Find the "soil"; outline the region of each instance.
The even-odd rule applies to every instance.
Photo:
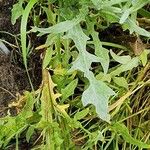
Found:
[[[9,49],[11,51],[10,55],[6,55],[0,52],[0,117],[3,117],[7,115],[8,109],[8,104],[15,99],[17,93],[18,93],[22,94],[24,90],[28,90],[30,91],[31,89],[27,75],[23,63],[21,56],[15,48],[10,47],[6,45]],[[15,39],[14,39],[8,34],[6,34],[2,31],[5,31],[14,35],[18,34],[20,29],[19,25],[19,21],[13,26],[11,23],[11,11],[12,7],[15,2],[15,0],[0,0],[0,32],[0,39],[2,39],[13,44],[15,43]],[[40,85],[41,79],[41,71],[40,54],[35,54],[33,53],[30,57],[28,61],[29,63],[29,68],[28,66],[30,76],[34,87],[35,87],[35,90]]]
[[[8,34],[4,34],[4,31],[15,35],[19,33],[20,27],[20,23],[19,19],[18,22],[14,25],[11,24],[11,10],[13,6],[14,3],[15,5],[16,0],[0,0],[0,31],[3,31],[1,32],[3,33],[0,32],[0,39],[3,39],[11,43],[14,43],[14,39],[9,35]]]
[[[15,98],[17,93],[23,94],[22,93],[26,90],[31,91],[31,89],[28,78],[26,72],[26,71],[23,66],[23,63],[21,66],[20,63],[15,64],[11,59],[12,56],[10,55],[6,56],[5,54],[0,53],[0,117],[5,116],[7,113],[8,108],[8,104],[12,102]],[[40,85],[41,79],[41,67],[40,63],[37,63],[39,58],[36,58],[32,57],[31,61],[30,59],[30,64],[29,71],[32,82],[35,89]]]
[[[9,56],[5,56],[4,54],[0,53],[0,73],[1,71],[0,78],[0,106],[1,106],[0,109],[0,117],[4,116],[6,112],[2,110],[6,110],[4,109],[7,108],[7,107],[9,100],[13,99],[15,96],[15,92],[18,91],[18,88],[15,82],[12,70],[13,66],[10,64],[9,60]]]
[[[104,30],[99,32],[100,34],[100,38],[103,42],[104,41],[110,42],[122,45],[126,47],[130,50],[136,55],[140,55],[145,48],[149,47],[149,44],[144,44],[140,37],[136,35],[132,34],[130,34],[128,30],[124,31],[121,26],[117,23],[112,23],[109,27]]]
[[[11,100],[11,99],[15,98],[15,97],[16,92],[20,92],[19,91],[16,81],[15,83],[14,74],[14,68],[16,68],[15,66],[11,64],[10,57],[10,55],[8,55],[8,56],[2,53],[0,53],[0,117],[1,117],[5,116],[7,112],[7,108],[8,104]],[[13,26],[11,24],[10,18],[11,14],[11,10],[12,6],[13,5],[15,1],[14,0],[10,0],[4,1],[6,0],[0,0],[0,31],[2,31],[0,34],[0,39],[3,39],[9,42],[13,42],[12,38],[7,34],[4,34],[3,31],[5,31],[13,34],[14,33],[18,34],[17,33],[17,29],[18,31],[19,27]]]

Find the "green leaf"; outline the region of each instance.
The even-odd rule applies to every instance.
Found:
[[[55,44],[55,42],[57,39],[58,38],[57,35],[53,34],[48,34],[45,45],[47,46],[45,47],[51,46],[54,42]]]
[[[150,2],[150,0],[134,0],[136,1],[132,1],[132,7],[130,8],[132,12],[134,12],[138,10]]]
[[[17,19],[22,15],[23,11],[22,2],[17,2],[19,3],[14,4],[12,9],[11,12],[12,13],[11,18],[11,23],[14,25],[15,24]]]
[[[101,81],[97,81],[94,76],[92,72],[89,71],[90,66],[92,62],[96,62],[98,61],[97,57],[91,54],[86,51],[86,42],[88,39],[79,26],[76,26],[73,30],[68,33],[68,37],[72,38],[75,43],[76,46],[79,51],[79,55],[75,62],[74,62],[72,67],[71,70],[75,70],[77,69],[82,71],[89,80],[90,82],[90,84],[87,90],[85,90],[82,96],[82,101],[84,105],[91,104],[93,104],[96,108],[96,112],[98,113],[99,117],[103,119],[104,120],[109,122],[108,107],[108,100],[110,96],[114,94],[114,93],[106,84]]]
[[[119,23],[122,24],[125,22],[129,15],[131,11],[129,10],[131,9],[126,9],[120,19]]]
[[[104,120],[108,122],[110,118],[108,114],[108,100],[111,95],[115,94],[104,82],[96,80],[93,73],[89,70],[92,62],[99,62],[99,58],[94,55],[93,55],[86,51],[86,43],[88,39],[88,37],[83,33],[82,29],[79,25],[77,26],[76,26],[70,30],[69,31],[67,37],[72,39],[74,42],[79,52],[79,54],[77,58],[73,64],[72,69],[71,67],[70,71],[77,70],[84,72],[84,76],[89,80],[90,84],[87,90],[84,91],[82,97],[82,101],[84,105],[91,104],[93,104],[96,108],[96,112],[97,112],[99,117]]]
[[[69,71],[79,70],[85,73],[86,74],[88,74],[92,62],[99,62],[98,56],[97,58],[95,55],[91,54],[90,53],[86,51],[86,43],[89,38],[90,37],[88,37],[83,33],[82,28],[78,25],[76,26],[70,30],[69,31],[66,37],[69,38],[70,38],[74,41],[75,45],[79,51],[79,54],[77,58],[73,63],[73,65]]]
[[[149,50],[144,50],[139,57],[141,61],[143,66],[145,66],[148,60],[148,55],[150,52],[147,51]]]
[[[79,15],[75,18],[71,20],[68,20],[58,23],[57,24],[47,28],[43,28],[33,27],[31,31],[33,32],[37,32],[37,31],[43,34],[53,33],[56,34],[66,32],[71,29],[79,23],[84,19],[84,14],[80,14],[82,15]]]
[[[138,13],[144,17],[148,19],[150,18],[150,12],[143,8],[142,7],[139,11],[138,9]]]
[[[13,137],[17,134],[19,134],[23,132],[28,126],[28,124],[26,122],[27,116],[21,115],[22,113],[21,111],[20,114],[14,117],[7,116],[4,118],[0,118],[0,122],[4,122],[2,123],[4,124],[0,125],[0,145],[3,144],[3,147],[7,146],[7,145]]]
[[[125,78],[123,77],[113,77],[113,79],[114,83],[115,83],[121,87],[123,87],[127,89],[128,89],[128,84]]]
[[[68,20],[67,21],[61,22],[51,27],[47,28],[43,28],[33,27],[31,31],[33,32],[37,32],[37,31],[44,34],[51,33],[56,33],[54,34],[62,33],[67,31],[77,24],[78,22],[75,21],[77,20],[71,20],[73,21]]]
[[[99,61],[101,64],[103,68],[105,74],[108,72],[110,59],[109,58],[109,51],[106,49],[102,47],[97,49],[95,46],[95,52],[96,56],[98,56]]]
[[[66,34],[66,37],[72,39],[75,43],[75,45],[79,51],[80,52],[85,52],[86,50],[86,46],[87,40],[91,39],[83,32],[83,31],[79,24],[75,26],[74,25],[74,29],[73,27],[70,31],[69,29],[67,36]]]
[[[93,149],[93,145],[97,145],[99,141],[105,142],[105,136],[104,138],[103,133],[98,130],[91,132],[89,138],[89,139],[85,144],[85,148],[82,150],[92,150]]]
[[[96,8],[97,9],[99,10],[102,2],[101,0],[91,0],[94,5]]]
[[[137,25],[136,24],[135,22],[128,18],[127,21],[128,22],[125,22],[123,26],[125,30],[126,29],[129,29],[130,33],[136,32],[138,34],[146,37],[150,37],[150,32],[149,32],[142,28]]]
[[[1,119],[5,121],[2,123],[4,124],[0,125],[0,145],[2,141],[4,146],[5,147],[12,138],[16,135],[18,135],[24,131],[28,126],[27,120],[33,116],[33,106],[35,101],[34,101],[32,93],[27,92],[23,93],[26,95],[22,96],[18,96],[18,102],[16,104],[20,106],[23,104],[21,103],[25,103],[25,104],[22,110],[17,116],[13,117],[7,116],[4,118],[0,118],[0,123],[1,121]],[[11,106],[15,105],[15,101],[14,103],[10,104],[10,106],[13,105]],[[2,140],[5,139],[4,141]]]
[[[114,76],[118,75],[123,72],[130,70],[134,69],[133,68],[138,66],[139,59],[140,58],[137,57],[133,58],[127,63],[120,66],[115,70],[110,73],[113,77]]]
[[[123,2],[127,2],[129,0],[110,0],[109,4],[108,1],[105,2],[106,4],[110,6],[110,5],[114,5],[119,4]]]
[[[87,89],[83,92],[82,99],[83,105],[86,106],[88,104],[93,104],[95,106],[96,110],[97,113],[100,118],[108,122],[109,122],[110,118],[109,114],[108,113],[108,100],[110,97],[111,96],[115,94],[113,90],[107,86],[104,82],[100,81],[97,80],[93,78],[90,82],[90,84],[88,88],[89,89]]]
[[[90,31],[92,36],[95,49],[95,53],[97,57],[98,56],[99,61],[101,64],[103,68],[105,74],[107,73],[109,66],[109,53],[108,55],[109,51],[108,50],[102,47],[102,44],[100,40],[99,39],[99,35],[98,35],[99,33],[94,30],[94,25],[93,23],[89,23],[90,25],[89,24]]]
[[[84,118],[89,112],[89,108],[85,108],[87,109],[83,109],[82,111],[76,113],[74,117],[75,120],[79,120]]]
[[[119,16],[112,12],[107,10],[102,10],[101,12],[101,16],[105,18],[104,19],[110,22],[110,23],[119,22],[120,18]]]
[[[31,10],[38,0],[32,0],[31,2],[30,0],[26,7],[24,11],[23,12],[22,18],[21,21],[21,43],[22,49],[23,61],[26,68],[27,68],[27,52],[26,41],[27,43],[26,37],[27,23],[29,15],[29,14]]]
[[[25,93],[25,97],[24,97],[26,101],[26,103],[23,109],[22,108],[22,112],[18,115],[23,118],[28,118],[32,116],[33,114],[33,109],[35,101],[34,100],[32,93],[31,93],[27,91],[25,92],[23,93]],[[20,99],[22,98],[21,96]]]
[[[102,72],[100,72],[97,76],[96,74],[96,78],[97,80],[106,81],[109,83],[111,82],[111,75],[109,74],[105,74]]]
[[[26,139],[29,144],[30,139],[34,132],[34,127],[32,126],[30,126],[27,131],[26,134]]]
[[[110,52],[110,53],[114,60],[120,63],[121,64],[127,64],[130,60],[131,62],[131,58],[128,54],[128,56],[119,56],[115,54],[111,49]]]
[[[61,90],[62,95],[62,99],[65,100],[66,99],[73,94],[74,94],[74,91],[77,85],[78,81],[76,78],[75,80],[74,80],[68,84],[65,88]]]
[[[56,23],[55,19],[56,21],[56,14],[53,13],[52,10],[46,7],[42,7],[46,14],[47,15],[47,19],[49,23],[55,24]]]
[[[53,51],[51,47],[49,48],[47,48],[44,58],[43,63],[43,69],[45,69],[49,64],[51,60],[52,54]]]
[[[99,62],[99,59],[95,56],[85,51],[82,55],[80,52],[76,60],[72,63],[73,65],[69,71],[70,72],[75,70],[79,70],[85,73],[86,74],[88,74],[89,70],[90,66],[91,68],[91,63],[94,62]]]
[[[127,128],[124,124],[119,123],[115,123],[112,127],[114,130],[120,134],[121,134],[121,135],[125,141],[131,144],[136,145],[141,148],[150,148],[150,145],[145,143],[133,138],[129,133],[128,129]]]

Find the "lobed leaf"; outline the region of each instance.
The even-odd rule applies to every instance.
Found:
[[[77,58],[73,64],[72,69],[71,67],[70,71],[77,70],[84,72],[85,77],[88,78],[88,79],[90,83],[89,87],[83,93],[82,98],[83,105],[92,104],[96,107],[96,111],[99,117],[104,120],[108,122],[110,118],[108,114],[108,100],[110,96],[115,94],[104,82],[96,80],[93,73],[89,70],[92,62],[99,62],[99,58],[94,55],[93,55],[86,51],[86,43],[89,38],[84,34],[80,26],[78,25],[76,26],[70,30],[69,31],[67,37],[72,39],[74,42],[79,52],[79,54]]]
[[[33,32],[37,32],[37,31],[41,33],[39,34],[43,34],[41,35],[51,33],[55,34],[62,33],[66,32],[71,29],[83,20],[85,16],[84,15],[86,14],[82,13],[84,14],[79,15],[75,18],[71,20],[68,20],[58,23],[57,24],[47,28],[43,28],[33,27],[31,31]]]
[[[105,74],[107,73],[109,66],[109,54],[107,53],[109,53],[107,49],[103,48],[102,45],[101,41],[99,40],[98,31],[97,33],[94,29],[94,24],[90,26],[91,30],[91,34],[93,39],[93,43],[95,47],[95,53],[98,58],[98,59],[102,66]]]

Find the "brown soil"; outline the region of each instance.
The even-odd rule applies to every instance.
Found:
[[[12,70],[13,66],[11,64],[9,60],[9,56],[5,56],[4,54],[0,53],[0,74],[1,72],[0,77],[0,107],[1,105],[0,110],[0,117],[4,116],[6,112],[4,111],[8,104],[11,99],[15,97],[15,94],[17,90],[18,92],[18,88],[15,82]]]
[[[16,1],[17,0],[0,0],[0,31],[4,32],[4,31],[15,35],[18,34],[20,29],[19,30],[20,26],[19,28],[20,24],[19,21],[14,25],[11,24],[11,10],[13,6],[14,3],[15,5]],[[0,39],[3,39],[9,42],[14,43],[14,40],[10,35],[6,34],[0,32]]]
[[[2,117],[6,115],[8,110],[8,105],[11,101],[15,99],[17,93],[23,94],[21,93],[26,90],[31,90],[26,71],[22,62],[21,55],[22,54],[19,54],[15,48],[9,47],[9,45],[5,45],[10,49],[11,53],[8,57],[0,52],[0,117]],[[0,32],[0,39],[4,39],[4,40],[13,44],[17,41],[9,35],[3,32],[4,31],[8,32],[14,35],[18,34],[20,29],[19,25],[19,21],[13,26],[11,23],[11,10],[16,0],[0,0]],[[41,81],[41,65],[39,59],[40,58],[38,54],[34,55],[33,53],[28,60],[29,64],[29,71],[31,78],[32,81],[35,88],[39,88],[38,87]]]
[[[15,71],[17,67],[12,64],[10,59],[10,55],[8,56],[7,56],[4,54],[0,53],[0,117],[5,116],[7,112],[7,107],[10,100],[15,98],[16,94],[16,92],[19,92],[19,89],[17,84],[15,80],[15,75],[14,75],[16,71]],[[0,39],[3,39],[9,42],[14,42],[14,39],[7,34],[4,34],[4,31],[7,32],[14,34],[18,34],[17,33],[19,30],[19,26],[12,26],[11,21],[11,9],[13,5],[15,2],[15,0],[10,0],[4,1],[6,0],[0,0],[0,31],[3,31],[1,32],[0,33]]]
[[[18,64],[14,64],[14,62],[11,62],[11,57],[4,54],[0,53],[0,117],[5,116],[7,113],[8,108],[8,104],[16,98],[16,94],[18,93],[22,94],[24,90],[31,90],[27,75],[25,70],[23,67],[23,65]],[[41,80],[40,78],[41,78],[40,64],[37,64],[40,66],[35,66],[34,62],[36,62],[37,61],[32,61],[33,63],[31,64],[30,62],[30,67],[29,72],[33,83],[35,88],[38,88],[39,85]]]

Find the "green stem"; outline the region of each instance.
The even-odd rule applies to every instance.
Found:
[[[22,50],[23,60],[27,74],[29,81],[30,84],[33,91],[34,91],[34,90],[31,80],[27,67],[27,52],[28,54],[26,44],[27,40],[26,42],[26,36],[27,22],[29,15],[30,12],[34,5],[38,0],[30,0],[25,9],[22,16],[21,25],[21,32],[20,30],[21,34],[21,40]]]
[[[59,62],[61,62],[61,48],[60,35],[58,35],[56,43],[57,54]]]
[[[102,45],[106,46],[113,47],[121,49],[128,51],[128,49],[124,46],[117,44],[109,42],[102,42],[101,41]],[[87,44],[94,44],[93,41],[88,41]],[[93,48],[95,47],[90,46]]]

